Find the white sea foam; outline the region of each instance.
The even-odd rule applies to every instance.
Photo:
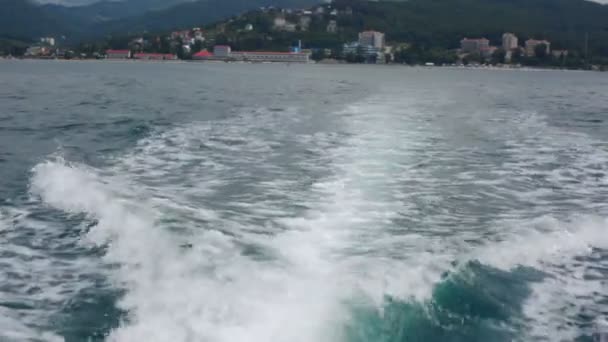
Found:
[[[501,137],[510,148],[514,156],[497,171],[501,175],[499,186],[500,191],[528,205],[512,211],[507,215],[494,219],[493,226],[495,243],[486,240],[485,247],[472,251],[465,258],[477,258],[484,262],[508,271],[520,265],[533,267],[546,273],[547,277],[542,281],[532,285],[532,294],[524,304],[523,310],[527,320],[527,338],[536,340],[559,341],[571,341],[582,334],[595,333],[580,327],[590,323],[580,321],[580,314],[596,317],[601,317],[601,302],[607,289],[604,281],[605,275],[597,275],[593,268],[605,269],[605,261],[595,256],[598,250],[608,250],[608,221],[600,215],[605,194],[598,186],[603,181],[597,177],[605,177],[608,153],[598,146],[602,144],[585,135],[574,131],[563,131],[547,124],[547,118],[531,113],[523,113],[525,120],[514,119],[518,124],[507,130],[492,130],[492,134]]]
[[[593,248],[608,247],[603,218],[576,217],[570,212],[560,215],[560,203],[589,211],[597,206],[585,196],[596,196],[597,179],[588,176],[588,168],[608,160],[584,135],[569,132],[565,143],[557,139],[567,133],[552,130],[541,116],[531,113],[496,113],[502,124],[488,123],[487,113],[473,113],[464,120],[441,115],[442,100],[417,98],[412,105],[395,94],[365,99],[327,117],[327,129],[290,135],[301,122],[296,110],[271,112],[262,109],[225,119],[173,128],[144,139],[129,153],[114,160],[103,170],[53,159],[35,167],[31,189],[47,204],[69,213],[84,213],[99,223],[86,235],[90,242],[108,246],[105,261],[122,265],[111,275],[116,285],[127,290],[119,305],[129,312],[129,318],[109,335],[109,341],[341,341],[342,325],[351,318],[343,302],[361,295],[381,307],[386,294],[409,300],[428,300],[442,273],[452,268],[451,261],[476,259],[508,271],[521,264],[537,268],[551,276],[537,284],[523,311],[530,320],[530,336],[562,339],[577,335],[575,329],[560,330],[583,305],[591,305],[604,284],[583,278],[591,270],[575,258],[592,256]],[[572,159],[557,164],[554,155],[561,153]],[[486,156],[499,149],[504,153],[495,160]],[[563,320],[557,316],[568,306],[572,307]],[[470,132],[475,138],[463,137],[463,132]]]
[[[45,161],[34,168],[31,190],[51,206],[68,212],[85,213],[99,222],[86,237],[92,242],[107,245],[106,262],[120,264],[113,277],[117,285],[128,290],[119,305],[129,312],[129,319],[109,336],[109,341],[336,341],[341,339],[342,326],[350,317],[342,302],[358,295],[366,295],[381,304],[385,293],[408,298],[427,298],[434,283],[450,258],[433,255],[433,241],[416,234],[390,238],[384,230],[399,214],[401,192],[392,188],[403,179],[401,164],[411,155],[398,149],[408,135],[403,121],[388,121],[385,116],[395,115],[383,101],[350,107],[342,113],[349,117],[343,134],[316,131],[313,137],[302,133],[293,144],[303,140],[315,158],[297,159],[289,166],[326,174],[304,188],[308,180],[265,161],[279,153],[265,147],[283,144],[288,137],[277,128],[269,137],[269,127],[290,124],[292,113],[283,113],[284,117],[257,115],[255,120],[239,117],[222,124],[221,140],[216,139],[215,123],[180,127],[142,141],[133,153],[115,161],[115,166],[101,170],[57,160]],[[228,204],[208,202],[239,178],[251,179],[247,186],[270,197],[259,200],[247,193],[227,197]],[[391,249],[398,245],[409,250],[413,259],[406,261],[395,259],[381,252],[384,247]],[[182,224],[190,225],[185,236],[167,228],[163,220],[181,215]],[[238,139],[247,136],[238,149],[227,149],[239,155],[234,159],[226,158],[223,141]],[[267,255],[260,260],[244,253],[242,244],[260,247]],[[295,211],[286,209],[283,202],[300,204],[307,210]],[[198,211],[204,212],[200,221],[193,221]],[[254,223],[255,219],[266,220],[262,226]],[[182,248],[184,241],[193,247]],[[205,188],[207,182],[214,191]],[[188,167],[195,160],[195,168]]]

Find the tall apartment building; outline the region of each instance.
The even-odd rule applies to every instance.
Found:
[[[374,31],[365,31],[359,33],[359,45],[364,46],[371,46],[378,49],[383,49],[385,45],[385,34],[380,32]]]
[[[502,36],[502,48],[506,51],[510,51],[516,49],[518,46],[518,40],[517,36],[512,33],[504,33]]]

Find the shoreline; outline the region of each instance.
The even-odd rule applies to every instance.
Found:
[[[567,71],[590,72],[607,72],[608,70],[574,69],[546,67],[514,66],[506,65],[508,66],[475,65],[477,66],[440,65],[430,66],[421,64],[419,65],[413,65],[393,63],[372,64],[352,63],[332,63],[314,62],[302,63],[280,62],[262,62],[240,61],[204,60],[155,60],[133,59],[101,59],[87,58],[81,59],[45,58],[13,58],[0,57],[0,61],[16,61],[75,62],[90,62],[131,63],[173,63],[177,64],[181,63],[186,64],[186,63],[239,64],[265,64],[288,65],[307,65],[332,66],[389,67],[407,67],[412,68],[435,69],[470,70],[516,71]]]

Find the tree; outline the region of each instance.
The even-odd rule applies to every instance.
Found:
[[[494,51],[491,57],[491,63],[494,64],[504,64],[505,62],[506,51],[504,49],[500,48]]]
[[[537,45],[536,45],[534,49],[535,56],[540,60],[545,60],[547,57],[547,45],[542,43]]]
[[[200,52],[203,48],[203,42],[200,40],[195,40],[195,42],[193,46],[192,47],[192,53],[196,53]]]
[[[315,61],[319,61],[325,58],[325,54],[323,49],[316,49],[312,52],[311,57],[311,59]]]
[[[478,53],[471,53],[466,56],[469,63],[480,64],[483,60],[482,56]]]
[[[517,48],[512,51],[511,60],[511,62],[516,64],[520,64],[522,60],[522,54],[520,49],[518,48]]]
[[[351,52],[351,53],[346,54],[345,59],[348,63],[361,63],[365,62],[365,58],[363,55],[357,54]]]

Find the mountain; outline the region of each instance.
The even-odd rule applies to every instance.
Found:
[[[351,6],[356,15],[339,21],[339,25],[357,30],[374,29],[386,32],[389,39],[396,41],[417,41],[431,45],[437,45],[452,48],[458,47],[459,41],[464,37],[485,37],[498,44],[503,32],[513,32],[523,40],[531,37],[551,39],[557,47],[566,46],[581,48],[583,44],[585,33],[589,34],[590,44],[602,49],[604,55],[608,55],[608,5],[582,0],[411,0],[404,2],[376,2],[345,0],[334,0],[335,6],[342,7]]]
[[[178,4],[193,1],[191,0],[125,0],[121,1],[109,0],[102,0],[87,5],[77,6],[67,6],[57,3],[45,4],[41,6],[52,13],[64,16],[68,16],[73,18],[84,19],[88,22],[93,23],[113,20],[141,15],[149,11],[157,11],[169,8]]]
[[[495,43],[499,42],[501,33],[508,31],[515,32],[522,40],[530,37],[550,39],[556,48],[573,47],[582,50],[585,33],[589,33],[589,45],[596,52],[608,56],[608,6],[584,0],[422,0],[390,1],[334,0],[333,6],[341,8],[351,7],[354,15],[338,17],[339,34],[324,38],[335,43],[354,38],[359,30],[374,29],[386,32],[388,40],[400,42],[414,42],[429,46],[457,47],[461,38],[485,36]],[[208,24],[263,6],[288,7],[309,7],[321,0],[147,0],[105,1],[86,6],[70,7],[54,5],[37,5],[27,0],[0,0],[0,38],[13,37],[34,38],[45,35],[65,35],[74,40],[94,40],[109,34],[124,36],[144,31],[159,32]],[[324,33],[324,26],[320,24],[317,36]]]
[[[99,30],[106,32],[119,33],[124,32],[157,31],[169,30],[182,27],[191,27],[206,24],[264,6],[289,7],[307,7],[316,4],[318,0],[198,0],[200,1],[182,3],[163,10],[153,11],[149,11],[140,16],[135,16],[104,23]]]
[[[68,40],[74,41],[99,37],[115,32],[151,31],[205,24],[214,21],[218,21],[226,17],[262,6],[282,6],[287,7],[312,5],[316,0],[146,0],[102,1],[83,6],[65,6],[54,3],[41,4],[30,0],[0,0],[0,38],[17,37],[24,39],[36,39],[41,36],[67,36]]]
[[[72,21],[68,20],[62,16],[48,11],[44,8],[29,0],[0,0],[0,37],[13,37],[23,39],[31,39],[46,35],[55,35],[59,36],[75,29]]]
[[[221,42],[230,44],[236,51],[253,49],[266,50],[284,49],[300,39],[308,48],[326,48],[336,51],[346,42],[355,41],[359,32],[372,29],[384,32],[389,44],[397,46],[410,46],[412,51],[419,51],[421,55],[435,54],[439,56],[460,46],[461,39],[465,37],[474,38],[487,37],[493,45],[500,46],[503,32],[512,32],[518,36],[521,46],[529,38],[550,40],[552,49],[568,49],[573,58],[584,56],[586,35],[590,55],[597,59],[599,64],[608,64],[608,5],[580,0],[430,0],[386,1],[334,0],[331,6],[340,13],[336,18],[330,15],[314,16],[307,31],[286,32],[273,30],[273,19],[277,14],[261,11],[254,11],[224,22],[222,26]],[[337,19],[338,32],[329,34],[326,28],[332,19]],[[243,32],[242,27],[251,22],[255,28],[253,32]],[[287,15],[287,19],[295,23],[299,22],[298,14]]]

